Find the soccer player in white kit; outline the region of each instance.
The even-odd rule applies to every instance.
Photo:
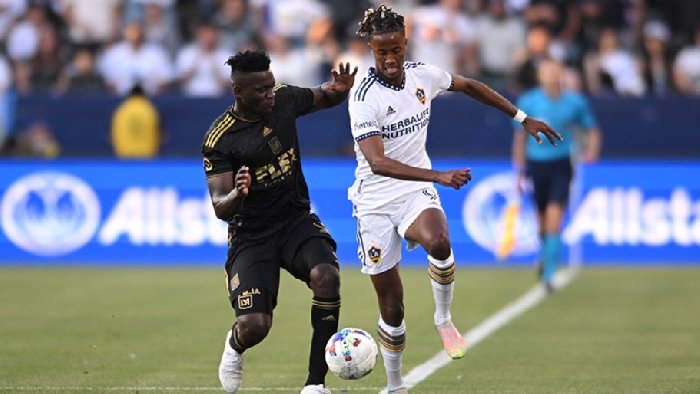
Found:
[[[522,123],[523,129],[541,143],[540,131],[554,145],[561,136],[544,123],[529,117],[496,92],[477,81],[447,72],[432,65],[403,61],[407,44],[403,17],[384,4],[375,9],[367,10],[357,33],[367,38],[375,63],[351,90],[349,96],[349,114],[357,159],[356,180],[347,193],[353,204],[358,230],[358,254],[362,262],[362,272],[369,274],[377,295],[380,309],[378,336],[387,376],[387,392],[392,393],[406,393],[401,374],[402,355],[405,345],[403,289],[398,269],[401,253],[401,238],[406,239],[411,249],[421,245],[428,253],[428,263],[435,304],[434,323],[448,355],[454,359],[463,358],[467,345],[452,322],[450,312],[454,282],[454,258],[449,239],[447,223],[434,183],[458,189],[471,180],[470,168],[442,171],[433,170],[425,148],[432,99],[443,91],[459,91],[500,110]]]

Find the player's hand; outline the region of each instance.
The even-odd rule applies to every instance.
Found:
[[[527,117],[522,123],[524,130],[529,134],[534,137],[539,144],[542,144],[542,139],[537,132],[542,132],[548,140],[551,145],[556,146],[556,140],[563,141],[563,137],[557,132],[545,123],[536,119],[529,117]]]
[[[455,189],[459,189],[466,184],[472,179],[471,168],[465,168],[467,169],[443,171],[439,173],[437,183],[443,186],[451,187]]]
[[[235,184],[235,188],[238,194],[243,197],[247,197],[249,192],[249,188],[252,181],[248,166],[242,166],[237,172],[234,178]]]
[[[330,90],[338,92],[346,92],[350,90],[354,84],[354,78],[358,71],[358,66],[354,67],[353,71],[350,72],[351,67],[350,63],[344,63],[346,64],[340,63],[337,72],[336,70],[332,70],[333,81],[324,84],[322,88],[326,90]]]

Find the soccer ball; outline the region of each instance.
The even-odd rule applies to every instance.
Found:
[[[334,334],[328,341],[325,350],[325,359],[330,371],[342,379],[349,380],[354,380],[359,379],[369,374],[373,369],[376,363],[378,352],[377,344],[371,336],[366,331],[356,328],[343,328]]]

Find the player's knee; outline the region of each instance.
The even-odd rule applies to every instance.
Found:
[[[395,302],[385,306],[381,308],[381,312],[382,318],[386,323],[392,326],[396,327],[400,326],[404,318],[404,307],[402,302]]]
[[[445,260],[450,256],[451,252],[451,246],[448,234],[445,232],[439,232],[429,238],[424,246],[429,255],[436,259],[441,260]]]
[[[252,315],[247,315],[239,317],[237,325],[238,335],[239,340],[247,347],[251,347],[261,342],[268,334],[271,327],[271,318],[263,314],[254,314]]]
[[[340,285],[340,276],[337,267],[330,264],[319,264],[312,269],[310,273],[310,286],[314,292],[332,293],[334,294],[325,294],[325,296],[333,296],[338,294]]]

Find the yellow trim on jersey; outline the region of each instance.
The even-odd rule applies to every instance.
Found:
[[[206,147],[213,148],[223,134],[224,131],[228,129],[228,127],[234,124],[236,120],[232,116],[227,113],[224,119],[220,122],[219,122],[215,128],[210,134],[205,144]]]
[[[278,84],[273,87],[273,92],[277,92],[276,91],[287,86],[286,84]]]

